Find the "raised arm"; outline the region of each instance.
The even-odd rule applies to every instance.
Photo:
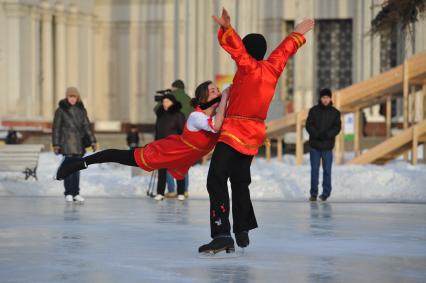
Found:
[[[230,54],[232,58],[236,63],[238,67],[243,69],[247,71],[254,69],[257,65],[257,61],[252,57],[248,54],[240,37],[236,31],[232,27],[230,21],[230,17],[226,9],[223,8],[221,17],[213,16],[214,21],[220,26],[218,33],[218,39],[221,46],[226,52]]]
[[[229,97],[230,87],[227,87],[222,93],[221,100],[217,109],[216,114],[214,117],[214,127],[217,133],[220,130],[224,120],[227,104]]]
[[[296,53],[297,51],[306,41],[304,34],[309,31],[314,27],[314,20],[305,20],[297,25],[292,33],[284,39],[281,43],[270,55],[267,60],[269,62],[273,65],[279,75],[283,71],[286,64],[290,57]]]

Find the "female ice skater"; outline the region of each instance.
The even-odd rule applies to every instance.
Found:
[[[110,149],[104,150],[82,158],[78,157],[66,157],[59,167],[55,179],[60,180],[77,171],[85,169],[92,164],[112,162],[118,163],[129,166],[137,166],[147,171],[152,171],[157,169],[166,168],[174,178],[178,179],[178,195],[180,200],[184,200],[184,178],[191,166],[193,165],[201,158],[212,150],[216,144],[218,136],[217,132],[219,131],[222,125],[228,98],[228,89],[224,90],[221,96],[216,86],[211,81],[207,81],[196,87],[195,96],[191,101],[195,109],[189,116],[184,128],[182,135],[171,135],[165,138],[150,143],[141,148],[126,150]]]

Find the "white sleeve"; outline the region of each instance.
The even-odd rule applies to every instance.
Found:
[[[186,123],[188,130],[194,132],[202,130],[216,133],[217,132],[214,127],[214,116],[210,117],[200,112],[192,112],[189,116]]]

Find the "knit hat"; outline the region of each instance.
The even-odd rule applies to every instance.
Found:
[[[330,89],[326,88],[322,89],[321,88],[319,95],[320,98],[324,96],[327,96],[331,98],[332,97],[332,93]]]
[[[265,55],[267,48],[267,43],[263,35],[261,34],[252,33],[247,35],[243,38],[243,42],[246,49],[249,54],[255,59],[259,61],[263,59]]]
[[[75,87],[68,87],[66,90],[66,97],[73,95],[79,97],[80,97],[80,94],[77,88]]]
[[[172,84],[172,88],[173,87],[180,89],[185,89],[185,86],[183,81],[178,79],[179,80],[175,80]]]

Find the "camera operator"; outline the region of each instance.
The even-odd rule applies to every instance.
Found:
[[[185,91],[185,85],[182,80],[178,79],[173,82],[170,89],[162,90],[156,92],[161,95],[156,96],[155,100],[159,103],[155,106],[154,111],[155,112],[160,108],[161,104],[161,96],[167,94],[172,94],[181,105],[182,106],[181,111],[184,115],[186,120],[189,115],[194,109],[190,104],[191,99]],[[165,195],[168,197],[176,197],[177,195],[175,191],[175,185],[174,178],[167,172],[167,187],[168,193]],[[185,196],[188,196],[189,177],[188,174],[185,178]]]
[[[156,97],[155,101],[158,101],[157,105],[155,106],[154,111],[155,112],[159,109],[161,105],[161,95],[167,94],[172,94],[181,105],[182,106],[181,111],[185,116],[186,120],[190,113],[194,110],[190,103],[191,99],[185,91],[185,86],[183,81],[181,80],[176,80],[171,84],[171,88],[163,90],[157,91],[157,93],[162,94],[157,96]]]

